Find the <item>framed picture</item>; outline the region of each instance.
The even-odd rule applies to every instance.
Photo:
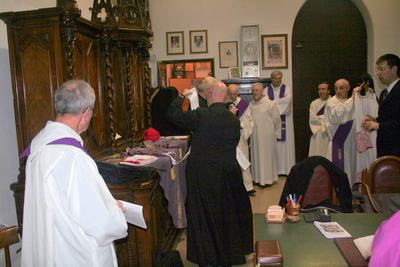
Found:
[[[166,43],[167,51],[167,55],[173,55],[184,54],[184,32],[182,31],[178,31],[180,32],[167,32],[166,35],[166,39],[167,45]]]
[[[267,69],[288,68],[288,53],[287,34],[276,34],[272,35],[261,35],[262,51],[262,68]]]
[[[219,67],[222,68],[237,67],[238,65],[238,42],[236,41],[228,41],[224,42],[219,42]]]
[[[208,51],[208,47],[207,42],[208,44],[207,34],[207,30],[194,30],[189,32],[190,38],[190,52],[191,54],[202,53],[207,53]]]

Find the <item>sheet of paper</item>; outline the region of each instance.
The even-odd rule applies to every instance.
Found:
[[[236,157],[239,164],[243,170],[247,170],[248,167],[249,169],[250,163],[248,159],[247,159],[238,147],[236,149]]]
[[[124,214],[128,223],[130,223],[145,229],[147,229],[147,226],[144,219],[143,214],[143,206],[138,205],[124,201],[121,200],[122,203],[126,210],[126,212]]]

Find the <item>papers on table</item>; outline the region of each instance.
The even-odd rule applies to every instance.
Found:
[[[147,226],[144,219],[143,214],[143,206],[138,205],[124,201],[121,200],[121,201],[123,205],[126,210],[124,214],[127,221],[129,223],[133,224],[142,228],[147,229]]]
[[[336,222],[322,222],[314,221],[314,224],[319,231],[327,238],[329,239],[336,238],[342,238],[351,237],[351,235],[341,226]]]
[[[135,155],[124,158],[120,163],[120,164],[126,165],[139,166],[147,165],[151,163],[152,163],[158,159],[157,157],[149,155]]]

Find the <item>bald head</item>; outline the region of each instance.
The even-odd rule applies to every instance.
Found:
[[[221,82],[216,80],[207,91],[207,102],[208,106],[212,105],[214,103],[225,103],[227,98],[228,90],[225,84]]]
[[[349,93],[350,86],[349,82],[345,79],[340,79],[335,82],[335,91],[336,97],[343,99],[347,99],[348,97],[348,91]]]
[[[237,98],[238,94],[238,86],[235,84],[230,84],[228,87],[228,100],[232,102],[235,102]]]

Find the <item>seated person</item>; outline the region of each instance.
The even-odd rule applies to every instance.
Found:
[[[389,267],[393,266],[400,266],[400,227],[399,229],[400,222],[400,210],[391,217],[386,221],[382,223],[376,232],[373,240],[372,249],[372,254],[368,266],[372,267],[381,266]]]

